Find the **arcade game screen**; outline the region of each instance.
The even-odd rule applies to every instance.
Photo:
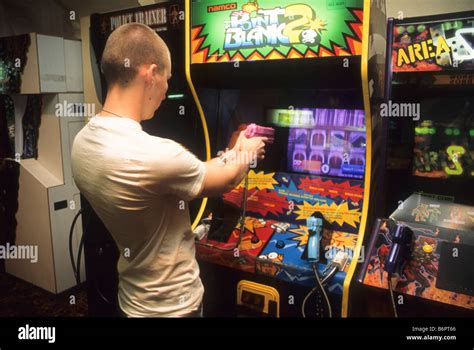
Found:
[[[351,178],[363,178],[365,163],[365,153],[366,141],[364,110],[344,109],[313,108],[315,109],[267,110],[267,121],[276,126],[287,126],[289,130],[287,154],[287,172],[293,172]]]
[[[443,99],[423,101],[422,106],[423,119],[415,124],[413,167],[414,176],[437,178],[474,177],[474,107],[470,98],[447,101]]]

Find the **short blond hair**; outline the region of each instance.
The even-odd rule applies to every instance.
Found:
[[[108,86],[116,84],[124,87],[134,80],[138,72],[139,67],[145,64],[156,64],[160,73],[168,66],[169,54],[168,47],[160,36],[148,26],[138,23],[130,23],[121,26],[114,30],[110,35],[105,46],[101,61],[101,68]]]

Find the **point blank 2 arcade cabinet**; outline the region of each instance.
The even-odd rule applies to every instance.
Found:
[[[234,1],[227,3],[218,0],[192,1],[186,2],[186,69],[196,103],[207,122],[213,155],[226,149],[232,132],[241,124],[254,123],[275,129],[274,142],[267,145],[265,160],[252,167],[244,181],[221,198],[209,199],[197,232],[200,236],[196,243],[202,278],[205,287],[204,316],[237,316],[241,315],[280,316],[328,316],[345,314],[342,301],[353,273],[363,237],[364,201],[369,181],[366,154],[370,154],[370,133],[369,86],[367,81],[368,23],[371,2],[359,0],[334,1],[284,0]],[[329,300],[325,300],[319,283],[324,284]]]
[[[186,81],[184,69],[184,1],[171,1],[163,3],[101,14],[95,14],[91,16],[91,43],[94,50],[96,67],[100,67],[100,63],[105,44],[110,33],[121,25],[128,23],[137,22],[147,25],[159,34],[170,50],[172,61],[172,77],[169,82],[169,87],[166,100],[164,100],[152,119],[142,122],[143,130],[152,135],[173,139],[186,147],[203,161],[209,157],[209,149],[205,141],[204,124],[198,113]],[[86,209],[84,224],[85,257],[88,291],[89,315],[94,316],[107,316],[114,315],[116,311],[116,301],[118,280],[116,267],[118,256],[124,252],[118,252],[114,241],[101,221],[92,210],[83,196],[81,200]],[[190,218],[192,223],[202,204],[202,199],[189,203]],[[96,82],[105,101],[106,87],[105,81],[97,68]]]
[[[358,278],[367,300],[381,300],[376,314],[408,316],[472,316],[474,308],[474,71],[474,11],[389,21],[388,31],[387,98],[385,102],[386,118],[387,159],[383,171],[386,182],[385,193],[375,200],[381,209],[377,220],[372,223],[372,235],[367,241],[367,259],[360,269]],[[395,291],[394,311],[390,309],[389,286]],[[354,308],[354,315],[365,315],[366,310]],[[365,304],[359,300],[355,305]]]

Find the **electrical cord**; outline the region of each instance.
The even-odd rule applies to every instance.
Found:
[[[81,240],[79,242],[79,248],[77,252],[77,256],[76,263],[77,261],[76,272],[76,280],[77,284],[81,284],[81,261],[82,251],[84,248],[84,239],[85,233],[86,233],[89,226],[89,222],[91,218],[92,213],[90,211],[88,216],[87,214],[87,218],[86,225],[84,228],[84,232],[82,232]]]
[[[331,318],[332,318],[332,310],[330,302],[327,294],[322,284],[318,274],[317,267],[316,263],[313,263],[312,266],[315,277],[316,280],[319,285],[320,290],[321,290],[327,304],[328,310],[328,317]]]
[[[86,223],[84,227],[84,231],[81,237],[80,243],[79,244],[78,255],[76,261],[77,261],[77,265],[76,269],[77,273],[77,282],[79,285],[81,280],[80,277],[80,272],[81,260],[82,252],[84,248],[84,238],[88,230],[89,225],[92,214],[92,210],[91,208],[87,216]]]
[[[328,274],[327,272],[327,276],[326,274],[321,282],[322,285],[324,285],[329,279],[333,277],[333,275],[337,272],[338,268],[337,267],[333,267],[329,272]]]
[[[307,302],[312,294],[316,292],[319,289],[321,293],[324,297],[327,307],[328,313],[328,317],[332,319],[332,310],[330,302],[327,294],[323,286],[323,282],[324,283],[337,272],[337,267],[334,267],[325,277],[322,282],[317,271],[316,263],[312,263],[312,267],[315,277],[317,284],[305,297],[302,304],[301,309],[302,314],[304,318],[306,318],[305,307]]]
[[[248,171],[245,175],[244,181],[244,185],[242,202],[241,206],[242,208],[241,221],[241,225],[238,240],[235,247],[237,248],[239,247],[245,231],[245,221],[246,207],[248,191]]]
[[[99,295],[105,302],[109,304],[114,305],[114,303],[109,300],[104,296],[99,287],[98,282],[99,281],[95,281],[94,285],[96,290]]]
[[[392,283],[392,275],[390,272],[388,275],[388,285],[390,294],[391,302],[395,318],[398,318],[398,314],[396,305],[395,300]]]
[[[76,214],[73,220],[70,228],[69,237],[69,251],[70,259],[76,281],[77,283],[77,274],[76,263],[73,254],[72,240],[73,238],[73,231],[77,220],[84,210],[81,208]]]
[[[81,266],[81,259],[82,251],[84,246],[83,237],[85,235],[82,235],[81,238],[78,251],[77,262],[76,273],[77,277],[76,278],[77,284],[80,284],[81,282],[80,274]]]
[[[87,231],[92,213],[90,211],[87,217],[86,224],[84,228],[84,231],[81,237],[78,250],[77,258],[74,260],[72,242],[73,238],[74,230],[77,220],[84,212],[82,207],[75,216],[73,220],[70,228],[69,237],[69,253],[74,275],[76,280],[76,285],[81,283],[80,271],[81,261],[82,252],[84,247],[84,237]]]
[[[310,297],[318,288],[316,285],[307,295],[306,295],[304,299],[301,307],[301,311],[303,318],[305,318],[307,317],[305,312],[305,308],[306,304]]]

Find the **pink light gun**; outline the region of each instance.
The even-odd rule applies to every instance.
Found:
[[[245,136],[248,138],[257,137],[264,137],[268,138],[268,142],[266,143],[270,143],[270,144],[274,142],[274,137],[275,131],[273,128],[260,126],[253,123],[249,125],[248,125],[245,132]]]

